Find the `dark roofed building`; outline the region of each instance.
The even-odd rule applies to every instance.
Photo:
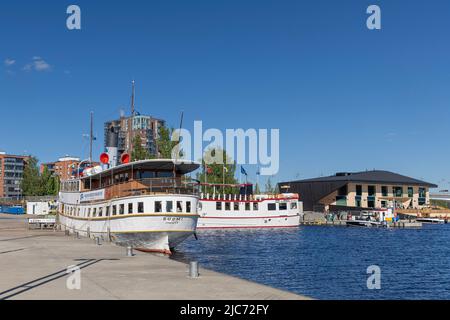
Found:
[[[429,205],[429,188],[437,188],[437,185],[391,172],[378,170],[351,173],[347,172],[342,172],[332,176],[324,177],[288,182],[279,183],[279,187],[282,192],[292,192],[299,193],[306,211],[327,211],[332,210],[337,207],[368,208],[385,208],[394,206],[404,208],[420,209]]]

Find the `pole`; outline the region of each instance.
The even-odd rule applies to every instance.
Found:
[[[136,81],[132,80],[132,87],[131,106],[131,114],[129,126],[129,150],[128,152],[130,155],[131,156],[133,148],[133,122],[135,111],[135,82]]]
[[[93,113],[91,110],[90,117],[90,146],[89,157],[89,161],[92,162],[93,156],[92,158],[93,148]]]

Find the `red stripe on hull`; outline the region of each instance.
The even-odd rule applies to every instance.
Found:
[[[248,229],[252,228],[253,229],[257,228],[260,229],[265,228],[263,229],[272,228],[292,228],[299,227],[299,225],[292,225],[290,226],[233,226],[215,227],[197,227],[197,230],[214,229]]]

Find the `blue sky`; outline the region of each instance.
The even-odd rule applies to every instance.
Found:
[[[450,188],[449,110],[450,92],[450,1],[370,1],[356,0],[334,1],[269,1],[265,0],[167,1],[17,1],[0,2],[0,148],[10,153],[31,153],[44,162],[68,154],[86,157],[89,146],[82,136],[89,131],[89,111],[95,111],[95,130],[99,138],[95,146],[97,156],[102,150],[104,121],[118,117],[121,108],[128,111],[131,79],[137,82],[136,107],[141,113],[163,118],[176,127],[182,109],[185,113],[185,128],[192,128],[194,120],[202,120],[205,128],[280,128],[281,168],[274,181],[306,178],[346,171],[385,169],[440,184],[441,188]],[[66,30],[66,7],[71,4],[80,5],[82,12],[82,31]],[[372,32],[366,28],[366,8],[371,4],[380,5],[382,12],[382,30]],[[255,178],[255,168],[247,167],[251,179]]]

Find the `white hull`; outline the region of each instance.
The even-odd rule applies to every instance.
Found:
[[[256,195],[251,198],[240,196],[216,196],[204,198],[200,200],[199,218],[198,222],[197,229],[233,229],[238,228],[242,229],[249,228],[284,228],[297,227],[300,225],[300,221],[303,210],[302,202],[298,201],[298,196],[294,194],[284,194],[276,197],[272,197],[265,195]]]
[[[198,230],[207,229],[234,229],[238,228],[242,229],[249,228],[281,228],[298,227],[300,223],[300,215],[282,216],[251,217],[240,215],[242,216],[228,217],[203,217],[199,218],[197,228]]]
[[[155,215],[135,215],[125,216],[106,220],[98,220],[92,221],[70,217],[60,214],[59,217],[59,222],[63,229],[69,230],[70,233],[78,232],[80,236],[95,238],[96,237],[107,239],[109,234],[112,241],[121,246],[130,246],[143,251],[155,252],[170,253],[172,249],[195,232],[198,216],[196,215]]]

